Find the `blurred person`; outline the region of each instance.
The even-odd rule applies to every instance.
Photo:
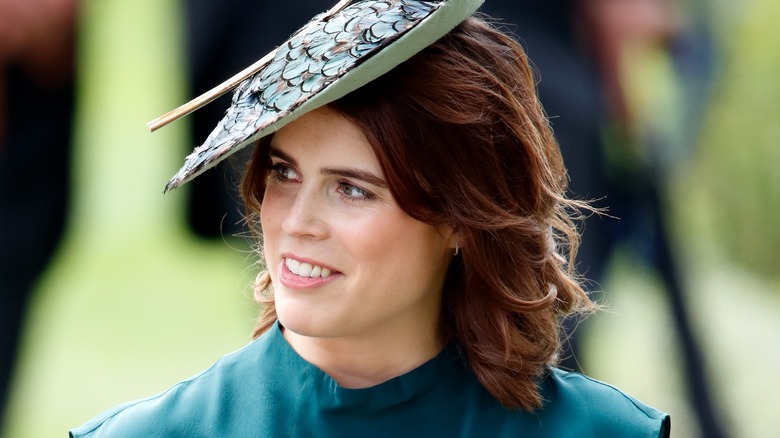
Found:
[[[597,67],[582,51],[577,25],[579,0],[488,0],[481,9],[495,18],[515,36],[527,51],[537,74],[537,87],[540,99],[547,113],[567,166],[570,182],[568,190],[571,197],[591,200],[595,207],[612,210],[612,200],[606,198],[610,190],[605,163],[603,159],[601,127],[606,116],[606,104],[600,83],[601,79]],[[602,280],[612,248],[608,222],[610,218],[600,215],[590,215],[582,224],[582,242],[577,257],[577,269],[587,280],[585,286],[595,299],[600,292],[598,282]],[[586,327],[578,327],[580,321],[575,318],[565,322],[569,337],[564,343],[562,367],[573,370],[581,370],[578,360],[582,355],[579,338]]]
[[[470,13],[482,2],[471,0],[436,2],[390,0],[355,2],[341,11],[319,16],[281,46],[261,72],[239,85],[228,112],[204,144],[196,148],[165,189],[175,189],[243,147],[252,146],[241,188],[266,271],[256,280],[256,297],[263,306],[254,332],[255,340],[202,373],[157,396],[113,408],[71,432],[71,437],[132,436],[582,436],[669,437],[669,417],[609,385],[557,368],[561,317],[593,308],[572,266],[579,239],[571,215],[588,205],[565,198],[567,179],[560,151],[536,95],[534,77],[520,44]]]
[[[65,226],[69,194],[69,171],[74,103],[74,47],[77,0],[0,0],[0,297],[3,303],[0,307],[0,431],[2,427],[27,308],[37,281],[50,259],[60,239]]]
[[[612,125],[607,147],[613,199],[619,200],[613,214],[625,220],[613,226],[615,238],[629,242],[644,261],[657,272],[667,297],[683,364],[682,371],[689,399],[695,413],[701,437],[716,438],[727,436],[724,413],[719,410],[713,396],[713,384],[692,323],[681,266],[673,244],[674,239],[668,217],[664,189],[671,167],[682,168],[697,134],[701,111],[702,93],[712,73],[711,49],[701,37],[688,32],[683,26],[682,3],[657,0],[599,0],[585,3],[583,13],[588,33],[588,48],[600,67]],[[666,117],[652,113],[642,116],[640,104],[632,101],[626,81],[628,57],[638,52],[666,51],[672,62],[677,62],[677,74],[684,85],[678,111],[679,119],[668,122]],[[667,132],[679,128],[665,125],[676,123],[685,124],[681,134]]]
[[[706,367],[692,327],[679,266],[670,243],[670,236],[664,215],[662,188],[670,159],[661,157],[670,147],[657,119],[651,122],[651,130],[640,137],[639,118],[624,81],[626,54],[655,46],[676,56],[686,56],[682,79],[692,79],[698,83],[684,88],[689,101],[702,103],[701,91],[712,69],[707,40],[685,28],[682,15],[683,4],[662,0],[491,0],[482,8],[512,28],[538,69],[540,98],[549,115],[571,177],[571,196],[598,200],[597,204],[619,220],[598,216],[587,218],[577,267],[596,286],[603,279],[609,256],[618,245],[627,242],[658,272],[668,297],[682,354],[689,395],[703,437],[725,437],[720,414],[713,404]],[[567,322],[570,335],[562,366],[579,370],[581,357],[580,338],[587,333],[587,325],[576,332],[577,319]],[[686,121],[698,120],[699,107],[688,108]],[[689,135],[673,147],[689,149],[694,135]],[[655,159],[639,158],[643,146]],[[676,159],[686,156],[684,152],[675,152]],[[693,122],[688,130],[696,130]]]

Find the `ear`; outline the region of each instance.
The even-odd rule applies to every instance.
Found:
[[[462,239],[460,239],[460,235],[453,227],[449,226],[441,226],[440,231],[441,235],[445,238],[447,247],[451,250],[451,254],[458,255],[462,249]]]

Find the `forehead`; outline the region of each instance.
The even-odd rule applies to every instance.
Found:
[[[355,160],[366,160],[376,162],[377,160],[369,142],[359,126],[338,112],[328,107],[322,107],[307,113],[284,127],[275,133],[271,141],[271,147],[289,154],[295,155],[305,153],[307,157],[337,157],[342,158],[351,157]]]

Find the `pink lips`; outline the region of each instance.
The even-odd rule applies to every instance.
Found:
[[[304,289],[318,287],[333,280],[338,274],[334,273],[327,278],[317,277],[304,277],[296,275],[288,269],[285,263],[282,263],[282,267],[280,275],[280,282],[287,287],[297,289]]]

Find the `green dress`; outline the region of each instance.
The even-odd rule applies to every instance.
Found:
[[[221,359],[207,370],[153,397],[125,404],[105,412],[70,433],[72,437],[376,437],[662,437],[669,435],[669,416],[645,405],[615,388],[582,375],[550,368],[541,384],[544,407],[534,413],[504,409],[479,383],[454,345],[448,346],[436,357],[408,373],[373,387],[361,389],[347,389],[339,386],[332,378],[299,356],[284,339],[278,325],[242,349]]]

